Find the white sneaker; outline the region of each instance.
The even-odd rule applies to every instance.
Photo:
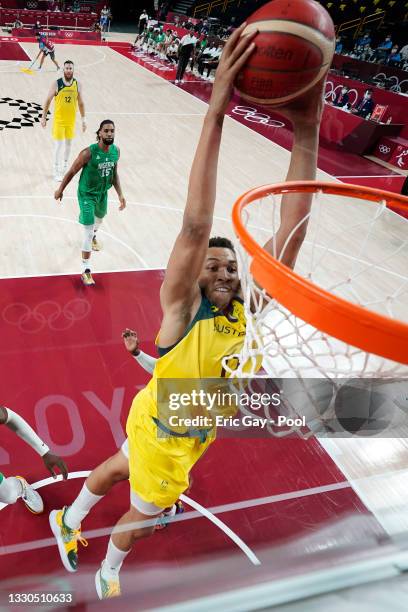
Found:
[[[105,574],[104,569],[105,560],[100,567],[95,576],[95,585],[99,600],[116,597],[121,595],[120,583],[119,578],[119,573],[115,573],[111,572]]]
[[[44,510],[44,504],[42,499],[38,492],[33,489],[24,478],[20,476],[16,476],[22,485],[23,491],[21,498],[29,511],[35,514],[41,514]]]

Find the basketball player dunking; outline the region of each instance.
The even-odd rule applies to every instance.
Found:
[[[55,144],[54,169],[54,180],[61,181],[67,169],[72,142],[75,134],[75,126],[77,106],[78,106],[82,119],[82,131],[86,131],[85,107],[82,95],[82,88],[78,82],[74,77],[74,63],[68,59],[64,63],[63,77],[52,83],[52,84],[44,104],[41,122],[42,127],[46,128],[46,119],[49,108],[53,99],[55,103],[54,110],[54,116],[52,134]]]
[[[62,561],[67,571],[76,571],[78,558],[77,541],[80,536],[80,525],[91,509],[119,480],[130,479],[130,506],[113,531],[105,558],[95,577],[97,593],[100,599],[120,595],[119,571],[134,542],[153,533],[154,523],[166,508],[174,507],[180,494],[188,488],[190,471],[214,439],[214,432],[199,430],[171,431],[159,420],[156,395],[157,380],[163,378],[214,378],[221,376],[223,357],[240,352],[244,339],[246,325],[235,252],[232,243],[226,238],[210,238],[215,202],[218,161],[224,118],[233,90],[233,84],[239,71],[254,50],[252,39],[256,33],[240,38],[244,24],[234,32],[225,46],[216,75],[215,82],[190,175],[189,188],[182,226],[171,253],[160,294],[163,317],[157,340],[158,357],[150,383],[135,396],[128,418],[126,430],[128,437],[120,451],[96,468],[87,479],[79,495],[69,507],[51,512],[50,524],[57,541]],[[294,140],[287,180],[315,179],[319,128],[322,106],[322,81],[301,104],[283,109],[282,113],[294,123]],[[286,246],[282,261],[289,266],[294,266],[297,254],[304,238],[305,228],[299,222],[311,207],[311,196],[302,194],[283,195],[281,226],[276,237],[278,256],[293,229],[294,235]],[[273,238],[263,247],[274,254]],[[160,431],[164,431],[167,437],[159,438]],[[227,327],[235,333],[222,333]],[[127,348],[132,348],[128,337]]]

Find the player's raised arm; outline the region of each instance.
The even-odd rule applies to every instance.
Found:
[[[54,82],[51,86],[46,99],[43,106],[43,111],[41,121],[41,126],[45,128],[46,126],[46,122],[47,114],[49,110],[51,103],[55,95],[56,91],[56,83]]]
[[[293,123],[294,138],[288,172],[285,181],[316,180],[320,122],[323,108],[323,93],[325,81],[325,76],[317,85],[307,92],[306,96],[294,102],[287,107],[279,108],[279,112]],[[281,223],[277,234],[265,244],[264,249],[280,259],[284,264],[293,269],[295,265],[297,256],[305,237],[307,228],[307,221],[301,222],[310,211],[313,194],[297,193],[283,195],[280,209]]]
[[[63,179],[59,188],[55,191],[54,198],[57,200],[62,200],[64,190],[76,174],[90,161],[91,157],[91,153],[89,147],[80,152],[80,153],[73,163],[71,167],[65,175]]]
[[[218,67],[208,110],[204,122],[190,174],[187,199],[181,230],[177,238],[170,257],[161,291],[161,300],[163,311],[176,305],[181,305],[189,309],[198,297],[199,291],[197,282],[208,248],[208,242],[212,225],[216,193],[217,169],[224,115],[232,94],[235,77],[254,49],[254,45],[251,41],[257,32],[240,39],[245,23],[235,31],[226,44]]]

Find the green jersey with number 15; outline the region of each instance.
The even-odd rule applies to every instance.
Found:
[[[100,148],[98,142],[89,146],[91,157],[89,161],[83,168],[79,179],[78,190],[81,194],[88,194],[99,195],[106,192],[112,186],[115,168],[119,158],[119,150],[113,143],[106,152]]]

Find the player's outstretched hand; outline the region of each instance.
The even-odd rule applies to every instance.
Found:
[[[320,81],[302,96],[285,106],[279,107],[276,111],[291,121],[293,125],[300,126],[312,125],[319,126],[324,108],[324,92],[327,74]]]
[[[55,200],[62,202],[63,194],[63,192],[60,188],[55,191],[54,196]]]
[[[59,468],[64,480],[67,480],[68,476],[68,471],[67,467],[65,463],[59,456],[55,455],[49,452],[43,456],[43,460],[46,467],[49,471],[55,480],[57,478],[57,474],[54,469],[55,467]]]
[[[239,72],[255,49],[255,45],[252,41],[258,31],[256,30],[248,35],[240,37],[246,25],[244,22],[240,27],[236,29],[228,40],[223,50],[219,64],[217,69],[210,102],[210,110],[220,114],[224,114],[232,95],[233,91],[234,82]]]
[[[135,353],[139,348],[139,341],[136,332],[130,329],[126,328],[122,333],[122,338],[123,338],[126,349],[131,353]]]
[[[126,207],[126,201],[124,197],[122,196],[119,200],[120,203],[119,208],[120,211],[125,209]]]

